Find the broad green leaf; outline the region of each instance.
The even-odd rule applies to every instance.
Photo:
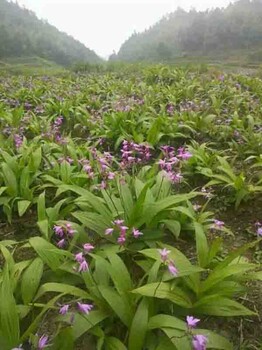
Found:
[[[233,350],[233,346],[230,341],[223,337],[209,330],[203,329],[197,329],[192,332],[195,334],[200,334],[205,335],[208,339],[207,345],[207,349],[212,349],[229,350]]]
[[[3,271],[3,279],[0,285],[0,340],[1,350],[9,350],[18,345],[20,336],[19,319],[19,315],[16,307],[16,303],[13,295],[9,273],[8,265],[6,264]]]
[[[37,202],[37,211],[38,217],[37,215],[38,221],[39,222],[44,221],[46,218],[46,214],[45,197],[45,191],[39,195]]]
[[[156,283],[152,283],[136,289],[132,291],[133,293],[138,294],[144,296],[153,297],[162,299],[166,299],[176,304],[185,308],[190,308],[192,305],[191,301],[187,294],[184,291],[177,287],[172,288],[170,284],[168,283],[163,282],[160,282]]]
[[[193,312],[196,314],[200,314],[216,316],[230,317],[237,316],[246,316],[257,315],[245,307],[241,304],[235,301],[228,298],[222,297],[218,294],[214,295],[206,296],[197,301],[193,306]]]
[[[200,290],[202,293],[205,292],[212,287],[213,287],[219,282],[231,276],[238,274],[243,274],[250,270],[255,268],[256,264],[246,264],[241,263],[237,264],[234,264],[227,266],[222,269],[217,270],[213,270],[209,275],[207,279],[201,283]]]
[[[177,238],[179,237],[181,229],[181,225],[179,221],[171,220],[163,220],[162,223],[164,223],[168,230]]]
[[[129,327],[131,323],[133,315],[133,312],[130,303],[121,297],[113,288],[104,286],[98,286],[98,288],[101,294],[107,303],[108,305],[127,327]]]
[[[114,337],[107,337],[105,340],[105,342],[106,350],[127,350],[126,346],[118,339]]]
[[[209,249],[207,239],[202,225],[196,222],[194,222],[195,233],[198,262],[201,267],[206,267],[207,263],[208,265]]]
[[[27,304],[32,301],[35,294],[39,286],[42,277],[44,265],[42,260],[39,258],[37,258],[33,260],[33,261],[26,270],[23,275],[21,282],[21,288],[22,298],[24,303]]]
[[[41,221],[37,221],[37,224],[41,232],[46,239],[50,238],[49,237],[49,223],[47,219]]]
[[[74,336],[72,327],[62,328],[58,335],[56,335],[54,343],[51,347],[51,350],[62,350],[60,349],[67,350],[74,350]]]
[[[3,163],[2,166],[3,177],[5,182],[6,188],[7,186],[6,192],[10,195],[14,197],[18,196],[18,186],[17,182],[16,177],[12,169],[5,163]]]
[[[76,340],[95,326],[101,322],[109,316],[110,315],[105,312],[100,310],[96,311],[96,310],[89,313],[91,314],[87,315],[84,315],[76,313],[75,314],[74,318],[73,329],[74,339]],[[69,320],[70,319],[70,315],[68,315],[67,319]]]
[[[112,278],[117,289],[120,294],[123,292],[129,291],[133,288],[132,281],[126,266],[125,265],[120,257],[116,254],[108,254],[108,258],[110,262],[111,265],[108,271],[111,277]]]
[[[143,298],[138,306],[132,322],[129,334],[128,347],[129,350],[142,350],[144,347],[144,343],[147,331],[148,325],[149,309],[148,300],[145,298]]]
[[[31,203],[31,201],[25,200],[21,200],[23,201],[18,201],[17,203],[18,209],[18,213],[20,217],[23,216],[26,211],[30,205]]]
[[[72,257],[71,253],[62,250],[55,247],[55,246],[44,239],[40,237],[33,237],[29,239],[30,246],[31,245],[32,246],[39,256],[43,261],[45,263],[54,271],[58,269],[64,261],[66,256],[67,257]]]
[[[84,299],[92,299],[90,295],[85,291],[72,285],[60,283],[46,283],[42,285],[41,285],[34,299],[35,300],[39,299],[42,296],[46,293],[50,293],[48,292],[55,293],[62,293],[75,296]]]
[[[173,316],[163,314],[159,314],[150,318],[148,326],[149,329],[160,329],[164,327],[167,328],[174,328],[182,331],[186,331],[187,329],[187,324],[183,321]]]

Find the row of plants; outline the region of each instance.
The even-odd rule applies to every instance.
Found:
[[[175,349],[234,349],[234,344],[219,333],[219,329],[200,327],[208,318],[249,316],[255,319],[259,316],[240,301],[252,281],[262,281],[261,267],[246,257],[246,252],[260,246],[262,232],[262,224],[253,222],[253,239],[239,248],[228,251],[223,249],[223,237],[234,234],[219,217],[215,209],[222,197],[224,207],[238,209],[243,203],[256,201],[262,190],[261,165],[262,124],[260,116],[261,80],[247,76],[223,75],[211,71],[205,72],[156,66],[152,66],[118,72],[60,77],[2,77],[0,88],[0,161],[0,209],[1,221],[15,228],[16,235],[4,237],[0,242],[1,257],[0,284],[0,348],[4,350],[19,349],[75,349],[84,340],[86,347],[78,348],[148,350]],[[18,230],[24,222],[30,226],[25,233]]]

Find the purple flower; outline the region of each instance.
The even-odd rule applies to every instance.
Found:
[[[124,223],[124,220],[118,219],[114,221],[113,220],[113,224],[120,226],[121,225]]]
[[[113,180],[115,177],[115,173],[111,172],[108,173],[108,178],[109,180]]]
[[[44,335],[42,335],[39,340],[38,343],[38,350],[41,350],[45,348],[46,346],[47,348],[48,338],[49,340],[48,336]]]
[[[178,274],[178,269],[177,269],[172,261],[170,261],[168,265],[168,269],[171,274],[176,277]]]
[[[57,245],[59,248],[63,248],[64,247],[66,242],[65,239],[61,239],[58,243],[57,241]]]
[[[262,226],[257,229],[257,234],[258,236],[262,236]]]
[[[142,235],[144,234],[137,229],[133,228],[132,232],[134,237],[137,238]]]
[[[196,325],[200,322],[200,319],[197,319],[192,316],[187,316],[186,318],[187,324],[189,328],[193,328],[197,326]]]
[[[121,235],[125,235],[127,230],[128,230],[128,227],[126,226],[120,226]]]
[[[159,249],[158,251],[160,254],[162,260],[164,263],[167,259],[168,255],[171,251],[166,249],[166,248],[162,249]]]
[[[78,302],[77,302],[79,310],[84,313],[86,314],[90,314],[88,313],[93,309],[93,305],[91,304],[85,304]]]
[[[193,349],[196,350],[206,350],[207,341],[208,341],[207,337],[203,335],[196,335],[193,337],[192,346],[193,344]]]
[[[87,243],[83,245],[84,250],[87,252],[89,252],[94,249],[94,246],[89,243]]]
[[[114,229],[112,228],[107,228],[105,231],[105,235],[111,235],[113,233]]]
[[[213,221],[214,223],[212,226],[212,228],[216,229],[220,229],[223,228],[225,223],[222,221],[214,219]]]
[[[64,232],[62,226],[57,226],[56,224],[53,228],[54,231],[56,235],[57,235],[62,238],[64,236]]]
[[[87,261],[84,259],[83,262],[82,260],[78,269],[78,272],[86,272],[89,268]]]
[[[83,253],[81,252],[76,254],[75,255],[75,260],[80,263],[84,260]]]
[[[123,235],[122,235],[118,237],[118,240],[117,240],[120,245],[124,244],[126,240],[126,237]]]
[[[62,306],[59,311],[60,314],[64,315],[68,312],[69,308],[69,305],[66,304]]]

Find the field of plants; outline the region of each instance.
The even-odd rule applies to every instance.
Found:
[[[112,72],[35,77],[15,76],[0,77],[0,350],[58,349],[148,350],[262,349],[262,79],[242,74],[223,74],[214,70],[149,66],[144,68],[128,67]]]

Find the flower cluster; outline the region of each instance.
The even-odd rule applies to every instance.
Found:
[[[158,250],[162,261],[162,263],[167,264],[168,269],[171,274],[172,275],[176,277],[177,276],[179,271],[178,270],[175,265],[173,260],[169,259],[168,260],[168,255],[169,255],[171,251],[166,249],[167,248],[163,248]]]
[[[216,219],[213,219],[213,223],[211,227],[212,229],[216,229],[219,230],[223,229],[223,228],[225,224],[224,222]]]
[[[262,237],[262,223],[258,222],[255,223],[255,224],[257,231],[256,232],[258,236]]]
[[[175,151],[173,147],[169,146],[166,145],[161,147],[164,157],[164,159],[160,159],[157,164],[159,165],[161,170],[165,171],[165,176],[173,183],[180,183],[183,179],[183,177],[180,171],[180,167],[181,167],[180,161],[187,160],[192,157],[192,154],[183,147],[179,147],[177,154],[175,154]]]
[[[193,335],[192,344],[194,350],[206,350],[208,339],[206,336],[200,334],[198,335]],[[200,319],[195,318],[192,316],[187,316],[186,319],[187,324],[189,332],[191,333],[192,329],[195,328],[200,321]]]
[[[84,254],[86,254],[93,250],[94,248],[93,244],[87,243],[83,245],[84,252],[80,252],[76,254],[75,255],[75,261],[79,264],[77,270],[79,272],[84,272],[88,270],[89,268],[89,266],[84,256]]]
[[[126,242],[127,236],[127,232],[129,229],[130,228],[124,225],[124,220],[118,219],[114,221],[111,223],[115,226],[111,228],[107,228],[105,231],[105,235],[111,235],[115,232],[117,232],[118,236],[117,241],[120,245],[122,245]],[[132,229],[132,234],[134,238],[139,238],[139,237],[144,234],[137,229],[135,228]]]
[[[125,140],[123,143],[121,150],[122,156],[122,160],[120,164],[121,168],[124,169],[128,168],[133,165],[136,164],[141,164],[141,163],[149,161],[151,157],[150,148],[148,145],[142,144],[138,144],[133,142],[129,142]]]
[[[60,248],[64,248],[68,240],[72,239],[72,238],[75,232],[76,234],[76,230],[73,229],[71,224],[70,223],[66,223],[64,226],[56,225],[53,228],[54,231],[56,235],[59,239],[58,243],[57,241],[57,246]]]

